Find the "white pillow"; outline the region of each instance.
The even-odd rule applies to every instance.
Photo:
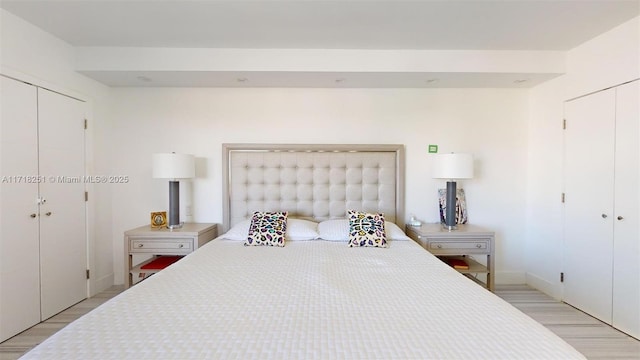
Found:
[[[232,240],[247,240],[251,221],[252,220],[248,219],[240,222],[235,225],[227,232],[221,238]]]
[[[287,227],[285,235],[285,239],[290,241],[303,240],[311,240],[319,238],[318,228],[318,224],[312,221],[299,219],[289,218],[287,220]],[[248,236],[251,219],[247,219],[240,222],[235,225],[226,233],[221,238],[232,240],[246,240]]]
[[[332,219],[321,222],[318,225],[319,238],[330,241],[349,241],[349,219]],[[387,240],[411,240],[396,224],[385,220],[385,232]]]
[[[394,223],[387,221],[385,221],[385,232],[388,240],[405,240],[407,241],[412,239],[406,235],[401,229],[399,226]]]
[[[349,241],[349,219],[332,219],[330,220],[326,220],[319,223],[318,226],[319,238],[330,241]]]
[[[285,236],[287,240],[291,241],[302,240],[309,240],[318,239],[320,236],[318,230],[318,223],[312,221],[306,220],[301,219],[289,218],[287,222],[287,227]]]

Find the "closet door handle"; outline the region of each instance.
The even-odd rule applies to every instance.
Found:
[[[47,216],[51,216],[52,214],[52,212],[48,211],[50,212],[46,212],[45,215]]]
[[[609,216],[606,214],[602,214],[601,217],[605,219]]]
[[[622,220],[625,218],[621,216],[619,216],[618,215],[617,220]]]
[[[33,213],[29,215],[31,218],[35,218],[38,216],[34,213]]]

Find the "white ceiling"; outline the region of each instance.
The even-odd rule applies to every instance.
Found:
[[[0,7],[56,36],[72,45],[80,47],[130,47],[276,49],[332,49],[507,50],[566,51],[638,15],[640,7],[639,0],[605,0],[593,1],[573,0],[551,1],[547,0],[529,1],[520,0],[486,1],[366,1],[354,0],[332,1],[309,0],[287,1],[266,0],[260,1],[190,1],[154,1],[150,0],[122,1],[0,0]],[[112,71],[101,73],[99,80],[114,86],[140,86],[139,80],[132,81],[141,75]],[[172,86],[172,79],[181,86],[191,83],[192,74],[180,80],[173,73],[164,80],[161,72],[153,75],[161,81],[156,86]],[[349,74],[339,74],[340,78],[349,78]],[[304,82],[304,76],[292,83]],[[210,85],[220,86],[218,79]],[[216,78],[214,73],[206,78]],[[311,81],[305,85],[315,86]]]

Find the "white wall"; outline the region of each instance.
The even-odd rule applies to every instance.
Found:
[[[112,173],[131,177],[131,183],[113,186],[113,236],[116,282],[123,282],[123,231],[149,222],[149,212],[167,209],[167,181],[151,178],[151,154],[157,152],[193,153],[198,159],[198,178],[192,183],[193,197],[192,201],[194,210],[193,221],[222,223],[221,144],[238,142],[275,143],[396,143],[406,145],[406,215],[414,214],[425,221],[438,222],[437,189],[444,186],[443,181],[431,179],[427,144],[438,144],[441,152],[469,152],[475,154],[477,177],[461,183],[467,192],[470,222],[495,228],[497,237],[497,280],[503,282],[524,282],[523,252],[524,240],[526,151],[528,106],[526,90],[467,89],[312,89],[250,88],[246,89],[202,88],[119,88],[113,90],[113,138],[118,140],[112,148]]]
[[[75,72],[75,51],[70,45],[35,27],[10,13],[0,9],[0,73],[47,88],[82,99],[87,102],[88,116],[90,125],[86,135],[87,151],[87,174],[109,174],[110,149],[111,145],[109,134],[109,88]],[[92,295],[105,289],[113,284],[111,208],[109,189],[107,186],[88,187],[90,194],[88,218],[89,224],[88,230],[90,258],[89,265],[93,275],[90,284],[90,291]]]
[[[567,74],[531,89],[530,98],[530,120],[528,128],[529,149],[527,159],[528,166],[527,185],[527,194],[526,259],[527,283],[557,298],[561,298],[562,287],[559,281],[563,258],[562,218],[563,210],[561,198],[563,180],[562,176],[563,138],[562,125],[564,101],[572,98],[626,82],[640,77],[640,18],[635,18],[569,51],[567,55]]]

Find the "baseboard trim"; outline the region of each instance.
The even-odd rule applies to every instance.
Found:
[[[90,298],[108,289],[114,285],[114,272],[99,278],[92,281],[90,279]]]
[[[526,273],[526,284],[533,288],[542,292],[550,296],[556,300],[561,300],[561,291],[560,286],[550,282],[534,274]]]

